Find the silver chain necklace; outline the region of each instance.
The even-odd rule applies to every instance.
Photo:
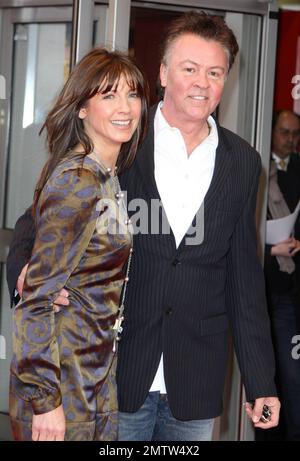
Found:
[[[125,305],[124,305],[127,287],[129,279],[129,274],[130,270],[133,251],[132,244],[131,245],[130,252],[129,254],[124,282],[121,301],[118,311],[117,317],[113,326],[112,329],[114,333],[113,348],[113,353],[117,352],[116,351],[116,346],[117,342],[121,340],[121,334],[123,330],[122,324],[124,320],[124,313]],[[112,172],[112,168],[106,166],[101,162],[97,153],[96,153],[94,149],[92,153],[94,158],[110,176],[114,183],[115,195],[118,205],[121,201],[121,206],[122,206],[127,217],[126,222],[127,225],[131,224],[131,222],[128,218],[127,209],[123,199],[125,194],[121,190],[121,188],[118,177],[116,173],[118,167],[115,167],[113,176]]]
[[[118,315],[115,321],[115,323],[113,327],[114,332],[113,351],[114,352],[116,352],[116,346],[117,342],[121,340],[121,334],[123,330],[122,324],[124,320],[124,313],[125,305],[124,305],[126,294],[127,287],[129,279],[129,275],[132,257],[133,252],[133,248],[131,248],[128,260],[127,265],[126,273],[124,282],[122,296],[120,305],[118,311]]]
[[[131,245],[126,271],[124,282],[121,300],[120,305],[118,310],[118,314],[114,324],[112,328],[114,332],[113,353],[117,352],[116,351],[116,346],[117,342],[119,342],[121,338],[121,334],[123,330],[122,324],[124,320],[124,311],[125,307],[124,302],[125,302],[126,292],[129,280],[129,276],[132,258],[133,253],[133,249]],[[123,199],[124,194],[121,190],[121,188],[117,174],[113,177],[117,190],[115,194],[118,205],[120,201],[125,211],[127,216],[126,223],[128,225],[132,222],[128,218],[127,209]]]

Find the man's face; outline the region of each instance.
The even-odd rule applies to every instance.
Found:
[[[228,55],[224,48],[216,41],[204,39],[192,34],[184,34],[177,39],[171,46],[167,54],[166,63],[161,65],[160,74],[161,84],[165,89],[163,112],[169,122],[176,126],[185,123],[204,123],[220,102],[228,70]]]
[[[273,130],[272,143],[272,151],[276,154],[281,158],[285,158],[289,155],[296,150],[299,139],[300,131],[300,123],[298,117],[290,112],[287,111],[280,114],[278,118],[277,122]]]

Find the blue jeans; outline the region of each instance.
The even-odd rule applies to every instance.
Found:
[[[214,419],[201,420],[181,421],[174,418],[171,413],[168,403],[167,396],[158,392],[150,392],[141,408],[136,413],[129,413],[119,412],[119,428],[118,441],[210,441],[212,437]]]
[[[277,369],[277,380],[279,396],[282,404],[281,414],[284,420],[287,440],[295,440],[300,441],[300,358],[296,359],[292,357],[292,349],[294,346],[292,343],[292,336],[300,334],[299,329],[297,332],[296,313],[296,309],[300,308],[295,304],[290,295],[279,295],[272,293],[272,300],[271,320]]]

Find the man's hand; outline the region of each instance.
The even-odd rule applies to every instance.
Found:
[[[247,402],[245,408],[247,414],[252,421],[255,428],[269,429],[278,425],[280,408],[280,403],[277,397],[263,397],[255,400],[255,404],[253,410],[251,404]],[[266,422],[259,421],[262,415],[263,407],[265,404],[269,407],[271,415],[270,421]]]
[[[28,264],[26,264],[23,268],[18,278],[17,283],[17,290],[20,297],[22,297],[24,282],[28,267]]]
[[[276,256],[293,257],[300,249],[300,242],[294,238],[292,237],[275,245],[271,247],[271,254],[272,256]]]
[[[294,247],[292,251],[291,250],[291,255],[292,257],[296,255],[300,250],[300,241],[296,239],[293,239]]]
[[[64,441],[66,426],[65,417],[62,405],[52,411],[38,415],[33,415],[32,424],[32,441]]]
[[[53,306],[53,308],[55,312],[59,312],[61,306],[68,306],[70,303],[68,299],[69,294],[68,291],[63,288],[60,292],[58,296],[55,300]],[[28,264],[26,264],[23,268],[18,278],[17,283],[17,290],[20,296],[21,297],[22,297],[24,282],[28,268]]]

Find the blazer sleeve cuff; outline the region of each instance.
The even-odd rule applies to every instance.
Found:
[[[277,389],[276,388],[275,383],[271,382],[265,386],[263,386],[254,390],[249,391],[246,387],[246,395],[247,401],[253,401],[257,399],[257,398],[266,397],[278,397]]]

